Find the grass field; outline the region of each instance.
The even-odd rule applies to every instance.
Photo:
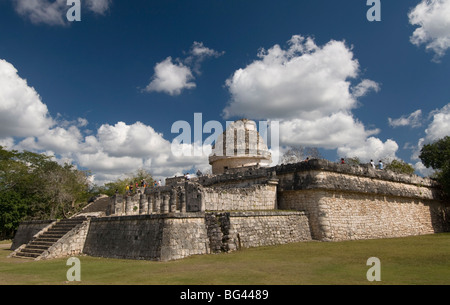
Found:
[[[67,258],[48,261],[32,261],[8,258],[10,244],[0,243],[0,284],[53,285],[81,284],[86,285],[140,284],[161,285],[333,285],[364,285],[368,284],[401,285],[409,285],[450,284],[450,234],[440,234],[394,239],[355,241],[334,243],[308,242],[278,246],[248,249],[227,254],[196,256],[177,261],[167,262],[156,262],[110,259],[78,256],[81,262],[81,282],[68,284],[66,274],[70,267],[66,265]],[[369,282],[365,276],[370,267],[365,264],[370,257],[378,257],[381,263],[381,282]]]

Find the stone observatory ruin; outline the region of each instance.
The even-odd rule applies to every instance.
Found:
[[[184,177],[167,178],[165,186],[140,189],[137,194],[100,198],[75,217],[59,221],[53,220],[25,222],[21,224],[13,242],[13,257],[27,257],[35,260],[82,254],[100,257],[164,261],[181,259],[189,256],[234,251],[244,248],[302,242],[314,240],[327,242],[351,240],[389,238],[445,232],[450,231],[450,204],[441,197],[440,187],[432,180],[412,175],[402,175],[387,171],[373,169],[370,165],[348,165],[317,159],[291,164],[270,166],[271,158],[269,150],[257,131],[255,122],[246,119],[233,122],[217,140],[209,158],[213,174],[194,178],[188,180]]]
[[[255,122],[247,119],[242,119],[230,124],[226,131],[220,135],[216,141],[209,158],[209,162],[212,167],[212,173],[216,175],[222,174],[231,169],[247,167],[269,167],[272,161],[271,155],[267,146],[257,129]]]

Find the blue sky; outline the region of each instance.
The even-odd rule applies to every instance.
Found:
[[[58,160],[72,162],[81,168],[89,168],[95,175],[95,183],[102,183],[141,167],[162,178],[198,168],[208,170],[207,156],[178,158],[171,153],[170,142],[178,135],[170,132],[175,121],[183,120],[193,124],[194,113],[202,113],[204,123],[213,119],[222,123],[244,117],[256,120],[271,120],[280,122],[280,143],[282,151],[293,145],[318,146],[325,157],[333,161],[341,157],[359,156],[362,160],[400,158],[416,167],[418,173],[428,174],[416,156],[422,145],[450,134],[450,0],[381,1],[381,21],[368,22],[367,11],[372,7],[363,0],[332,1],[328,0],[305,1],[233,0],[151,1],[81,0],[81,22],[68,22],[66,14],[70,8],[64,0],[0,0],[0,145],[13,149],[37,151],[55,155]]]

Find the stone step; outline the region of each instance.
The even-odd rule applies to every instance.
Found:
[[[20,258],[29,259],[33,259],[37,258],[40,254],[33,254],[18,252],[20,253],[16,253],[15,257]]]
[[[31,254],[35,255],[34,254],[38,255],[42,254],[45,250],[33,249],[26,248],[21,251],[21,254]]]
[[[46,250],[50,248],[54,243],[52,242],[34,242],[27,245],[30,247],[44,249]]]
[[[49,233],[45,233],[43,234],[38,238],[60,238],[64,236],[67,232],[64,234]]]
[[[83,223],[81,222],[62,222],[64,223],[59,223],[55,224],[52,228],[58,229],[65,228],[73,227],[77,225]]]
[[[33,241],[28,244],[30,245],[43,246],[52,245],[53,243],[45,241],[33,240]]]
[[[69,230],[82,223],[74,223],[72,224],[58,224],[53,227],[50,229],[48,230],[54,230],[69,231]]]
[[[34,241],[43,242],[49,242],[54,243],[60,239],[61,238],[44,237],[40,237],[38,238]]]
[[[26,249],[33,250],[39,250],[44,251],[48,249],[48,248],[52,246],[51,242],[46,244],[29,244],[26,248]]]
[[[74,228],[82,223],[88,219],[85,217],[80,217],[78,218],[61,220],[55,224],[45,232],[37,238],[32,241],[17,253],[15,255],[16,257],[21,258],[35,259],[41,255],[59,240],[63,237]]]
[[[63,235],[67,234],[70,230],[50,230],[45,233],[41,235],[47,234],[58,235]]]

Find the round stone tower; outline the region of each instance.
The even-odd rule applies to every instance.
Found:
[[[230,124],[226,130],[217,139],[209,157],[209,163],[212,165],[212,174],[222,174],[230,169],[253,166],[259,166],[263,167],[270,166],[271,162],[271,155],[266,144],[258,132],[255,122],[247,119],[241,119]]]

